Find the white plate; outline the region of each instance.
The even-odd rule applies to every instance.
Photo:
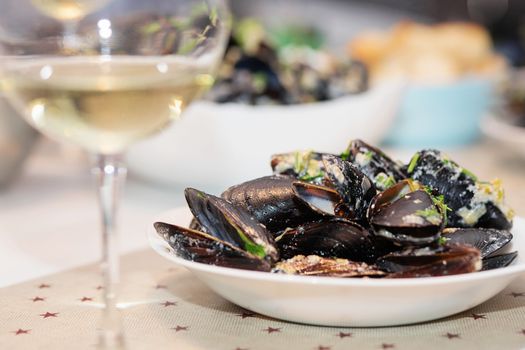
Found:
[[[458,313],[473,307],[496,295],[521,274],[525,272],[525,219],[515,218],[513,231],[514,237],[510,249],[520,251],[517,261],[509,267],[474,273],[442,277],[403,279],[351,279],[327,277],[293,276],[221,267],[193,262],[177,257],[169,246],[155,231],[152,226],[148,231],[151,247],[161,255],[179,265],[185,267],[217,293],[226,299],[247,309],[264,315],[288,321],[317,325],[355,327],[388,326],[407,324],[432,320]],[[191,217],[188,211],[179,209],[161,214],[155,220],[187,226]]]

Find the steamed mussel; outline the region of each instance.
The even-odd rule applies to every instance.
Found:
[[[228,267],[297,275],[345,277],[401,278],[443,276],[504,267],[509,265],[517,258],[517,252],[509,252],[507,248],[513,237],[510,231],[513,213],[503,202],[503,192],[500,181],[484,182],[437,150],[421,150],[406,164],[394,161],[380,150],[360,140],[353,140],[347,150],[339,155],[310,151],[299,151],[274,155],[271,160],[273,175],[255,179],[230,187],[218,197],[190,188],[185,190],[186,200],[194,217],[189,228],[158,222],[154,224],[156,230],[169,244],[177,255],[188,260]]]

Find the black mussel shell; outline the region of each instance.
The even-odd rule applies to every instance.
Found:
[[[383,237],[401,245],[420,245],[432,243],[439,238],[441,229],[443,224],[443,216],[430,195],[424,191],[419,189],[409,180],[405,180],[380,193],[373,199],[368,211],[368,217],[375,234]]]
[[[271,271],[271,266],[270,262],[248,253],[229,243],[220,240],[203,232],[193,230],[162,222],[155,222],[154,226],[159,235],[172,247],[177,255],[188,260],[203,263],[221,266],[251,270],[266,271]]]
[[[271,262],[277,261],[279,256],[272,237],[265,227],[260,224],[241,208],[237,208],[230,203],[223,199],[188,187],[185,191],[186,200],[191,211],[198,223],[203,226],[210,235],[261,258],[267,259]]]
[[[294,177],[273,175],[252,180],[229,188],[221,196],[237,207],[244,209],[271,232],[275,234],[289,227],[295,227],[306,222],[319,220],[329,214],[322,209],[328,210],[334,213],[334,206],[341,200],[335,191],[328,188],[307,183],[299,182]],[[325,206],[322,208],[315,207],[316,205]]]
[[[340,277],[382,277],[386,274],[373,265],[369,265],[363,262],[354,262],[346,259],[334,258],[327,258],[314,255],[305,256],[303,255],[298,255],[290,259],[281,261],[277,263],[272,272],[279,273],[296,275],[315,276]]]
[[[337,157],[326,154],[323,158],[323,162],[330,187],[332,187],[338,192],[346,206],[350,218],[362,221],[366,221],[366,212],[377,191],[374,185],[368,177],[352,164]]]
[[[508,244],[512,240],[513,236],[510,232],[503,230],[476,228],[467,228],[451,229],[449,228],[442,231],[442,236],[446,238],[448,243],[468,244],[477,248],[480,250],[482,258],[487,257],[498,251]]]
[[[483,264],[482,269],[483,271],[500,268],[508,266],[516,259],[518,255],[517,251],[510,253],[492,256],[487,258],[483,259]]]
[[[448,227],[480,227],[507,230],[512,227],[512,211],[503,207],[503,192],[498,182],[492,183],[480,183],[473,174],[459,165],[437,150],[423,150],[413,156],[407,169],[410,177],[442,195],[445,203],[450,209],[448,216]]]
[[[320,185],[324,184],[324,176],[325,170],[322,158],[325,153],[321,153],[310,151],[298,151],[294,152],[271,155],[271,166],[275,175],[286,175],[294,177],[299,180],[306,182],[314,183]]]
[[[381,269],[389,273],[388,277],[393,278],[404,278],[421,277],[442,276],[474,272],[480,270],[482,265],[480,251],[470,245],[452,244],[445,245],[437,245],[433,247],[415,248],[411,248],[398,252],[391,253],[378,259],[375,264]]]
[[[398,182],[408,177],[406,173],[403,170],[401,165],[395,162],[382,151],[368,144],[361,140],[352,140],[346,151],[342,154],[342,158],[351,162],[367,176],[374,184],[378,190],[384,190]]]
[[[344,219],[336,218],[332,218],[306,224],[293,229],[288,229],[275,240],[282,259],[288,259],[298,255],[317,255],[323,257],[335,257],[348,259],[354,261],[373,263],[378,257],[374,246],[369,237],[368,231],[356,223]]]

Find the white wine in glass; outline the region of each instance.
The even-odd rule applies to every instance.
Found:
[[[128,57],[116,57],[111,59],[86,57],[85,58],[31,59],[25,61],[14,62],[6,67],[3,80],[5,89],[11,98],[29,122],[44,133],[54,139],[62,139],[73,142],[94,153],[114,154],[123,152],[129,145],[142,138],[159,131],[178,118],[185,107],[205,89],[213,83],[210,62],[188,59],[184,57],[171,57],[160,61],[156,59]]]
[[[110,0],[31,0],[33,5],[48,16],[64,21],[77,20],[105,6]]]
[[[104,309],[102,316],[99,348],[120,349],[126,347],[117,303],[119,272],[118,243],[116,225],[118,194],[126,170],[119,158],[132,143],[159,131],[178,118],[188,105],[213,83],[213,73],[222,58],[229,34],[230,16],[224,0],[0,0],[0,87],[8,99],[34,127],[53,139],[77,144],[96,156],[94,170],[97,180],[102,222],[102,266]]]

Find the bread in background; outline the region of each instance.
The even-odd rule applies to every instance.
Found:
[[[348,44],[348,51],[352,58],[360,60],[366,64],[370,71],[372,81],[401,78],[423,83],[447,83],[467,75],[485,75],[495,77],[504,75],[507,66],[504,58],[494,53],[491,38],[483,27],[471,23],[455,22],[432,25],[427,25],[406,21],[398,24],[389,31],[373,31],[361,33]]]

